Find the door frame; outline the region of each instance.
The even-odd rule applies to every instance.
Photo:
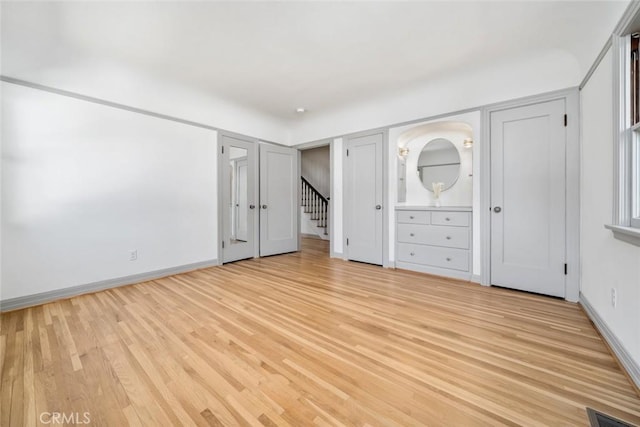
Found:
[[[332,258],[341,257],[341,254],[336,254],[333,245],[334,239],[333,235],[334,223],[334,211],[333,207],[334,195],[335,170],[334,163],[335,153],[334,142],[334,138],[330,138],[291,146],[298,149],[298,164],[299,168],[298,189],[298,205],[300,208],[302,201],[302,191],[301,168],[302,164],[301,159],[302,151],[309,149],[327,146],[329,147],[329,183],[328,224],[327,232],[329,237],[329,247],[330,251],[329,256]],[[299,248],[302,248],[301,224],[302,218],[300,211],[298,217]]]
[[[217,140],[217,189],[218,211],[218,240],[217,244],[219,265],[224,265],[224,250],[223,246],[224,236],[224,211],[225,207],[223,201],[223,174],[224,166],[221,151],[223,137],[228,137],[238,139],[248,143],[253,143],[253,154],[255,157],[256,170],[254,174],[253,184],[256,196],[256,206],[259,199],[259,174],[258,139],[227,131],[218,131]],[[253,246],[253,258],[259,258],[259,214],[254,215]]]
[[[382,268],[388,268],[393,267],[390,262],[389,257],[389,220],[390,210],[395,207],[387,205],[388,199],[388,179],[387,179],[389,159],[387,154],[389,149],[389,127],[348,134],[342,137],[343,141],[342,158],[342,185],[345,189],[345,184],[344,180],[347,175],[347,152],[349,140],[378,134],[382,134],[382,212],[382,237],[383,241]],[[342,235],[343,245],[342,259],[349,261],[348,254],[349,248],[346,242],[349,233],[348,226],[348,221],[345,221],[346,215],[346,191],[342,191],[342,205],[343,231]]]
[[[556,100],[565,100],[567,118],[566,171],[565,256],[567,264],[567,273],[565,281],[565,301],[577,302],[579,298],[580,278],[580,124],[579,89],[575,87],[489,105],[481,108],[482,140],[480,147],[480,216],[481,264],[481,285],[491,286],[491,166],[491,132],[490,125],[491,113],[503,110]]]

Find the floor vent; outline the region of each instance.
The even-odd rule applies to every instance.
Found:
[[[591,408],[586,408],[591,427],[634,427],[633,425],[617,419],[610,416],[594,410]]]

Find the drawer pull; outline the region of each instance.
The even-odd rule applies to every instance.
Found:
[[[448,261],[451,261],[451,259],[452,258],[448,257],[447,256],[446,261],[450,262]]]
[[[414,216],[410,216],[410,219],[414,219]]]
[[[415,254],[416,253],[412,252],[411,251],[410,256],[414,256]]]
[[[410,233],[410,236],[413,237],[414,235],[414,233]]]
[[[451,240],[451,236],[446,236],[447,241],[448,240]]]
[[[448,217],[445,218],[446,221],[450,221],[450,218]]]

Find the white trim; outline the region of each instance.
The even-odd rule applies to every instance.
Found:
[[[390,237],[389,226],[390,214],[393,209],[393,207],[389,200],[389,184],[387,175],[389,172],[389,157],[387,154],[389,151],[389,130],[387,127],[383,132],[382,155],[383,159],[382,178],[383,182],[382,195],[383,223],[383,268],[395,268],[395,263],[392,264],[390,260],[390,252],[389,248],[390,244],[389,237]]]
[[[566,214],[565,226],[566,240],[565,244],[566,250],[565,257],[567,265],[567,272],[565,284],[565,299],[572,302],[577,302],[579,298],[581,271],[580,265],[581,211],[581,201],[580,196],[581,174],[580,107],[580,96],[577,88],[568,92],[566,96],[566,114],[568,115],[566,137],[566,194],[565,198],[566,204]]]
[[[491,207],[491,168],[490,145],[490,111],[486,108],[481,109],[481,127],[482,135],[479,153],[480,159],[480,166],[478,171],[472,173],[479,175],[480,187],[480,210],[479,214],[480,220],[480,243],[481,247],[480,256],[481,271],[480,278],[480,284],[484,286],[491,286],[491,217],[490,213]]]
[[[481,185],[480,193],[481,259],[481,285],[491,285],[491,218],[490,214],[491,204],[491,152],[490,115],[495,112],[510,108],[519,107],[564,98],[566,111],[568,116],[567,135],[566,194],[566,261],[568,265],[568,272],[565,283],[565,299],[574,302],[578,300],[580,283],[580,137],[580,121],[579,96],[578,87],[513,100],[485,107],[481,110],[482,118],[483,143],[480,147],[481,160],[479,173]]]
[[[336,153],[333,139],[331,139],[329,143],[330,159],[329,165],[330,169],[329,173],[330,177],[329,183],[330,191],[330,195],[328,207],[329,213],[329,222],[327,232],[329,233],[330,251],[330,258],[342,258],[342,254],[338,254],[334,249],[334,234],[333,236],[334,231],[335,217],[334,212],[333,205],[335,198],[334,189],[335,175],[336,171],[335,164],[335,159]]]
[[[612,225],[605,225],[605,227],[613,232],[615,238],[622,241],[632,244],[636,246],[640,246],[640,229],[636,228],[620,226]]]
[[[624,369],[632,380],[636,387],[640,389],[640,365],[636,363],[631,355],[625,348],[622,343],[615,335],[582,293],[580,293],[579,302],[587,315],[593,323],[613,352]]]
[[[331,144],[333,140],[333,138],[327,138],[323,139],[300,144],[292,145],[291,148],[295,148],[299,150],[306,150],[326,146]]]
[[[623,226],[630,226],[630,161],[630,141],[631,135],[629,115],[628,73],[626,71],[628,67],[627,55],[630,45],[629,37],[612,36],[613,79],[613,102],[612,106],[613,120],[613,193],[612,220],[614,225]]]
[[[623,35],[628,33],[633,30],[632,26],[634,23],[636,15],[640,12],[640,1],[635,0],[630,2],[630,3],[623,13],[620,19],[613,32],[613,34],[618,35]]]
[[[296,182],[297,187],[296,202],[297,224],[297,233],[298,237],[297,242],[297,251],[300,251],[302,248],[302,235],[301,231],[302,215],[301,209],[302,203],[302,190],[301,161],[301,151],[297,148],[297,171]]]
[[[613,77],[612,81],[613,101],[613,188],[612,223],[604,226],[613,232],[614,238],[635,245],[639,246],[638,229],[639,221],[633,217],[633,211],[632,206],[635,201],[633,191],[635,186],[633,173],[637,173],[634,166],[634,138],[638,138],[638,124],[631,126],[630,111],[630,76],[629,70],[630,37],[626,35],[640,10],[640,2],[633,2],[625,13],[623,20],[628,21],[621,36],[613,35],[612,39]],[[626,13],[635,14],[627,17]]]
[[[592,76],[599,66],[603,58],[605,57],[612,45],[612,36],[606,42],[597,57],[580,84],[578,89],[582,90],[586,85]]]
[[[102,99],[56,88],[31,82],[8,76],[0,75],[0,81],[30,88],[77,99],[84,101],[106,106],[148,116],[180,123],[187,125],[216,131],[233,133],[221,128],[177,117],[155,112]],[[269,141],[264,141],[274,144],[288,147],[288,145]]]
[[[0,312],[3,312],[42,304],[53,301],[127,285],[135,284],[196,270],[220,265],[218,259],[214,259],[205,261],[148,272],[99,281],[81,285],[35,294],[13,298],[0,301]]]

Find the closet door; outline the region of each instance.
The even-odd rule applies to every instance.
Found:
[[[221,172],[222,234],[222,259],[224,263],[257,256],[258,221],[257,206],[257,143],[252,141],[229,135],[221,134],[220,140],[221,150]]]
[[[291,148],[261,143],[260,148],[260,255],[265,256],[298,251],[298,184],[299,180],[298,159],[298,150]]]
[[[566,128],[564,123],[565,99],[560,99],[495,112],[491,113],[491,283],[495,285],[560,297],[565,297],[566,227]]]
[[[346,143],[346,156],[344,170],[345,197],[344,201],[345,217],[346,252],[348,259],[380,265],[383,265],[383,161],[382,157],[384,133],[375,134],[348,139]]]

